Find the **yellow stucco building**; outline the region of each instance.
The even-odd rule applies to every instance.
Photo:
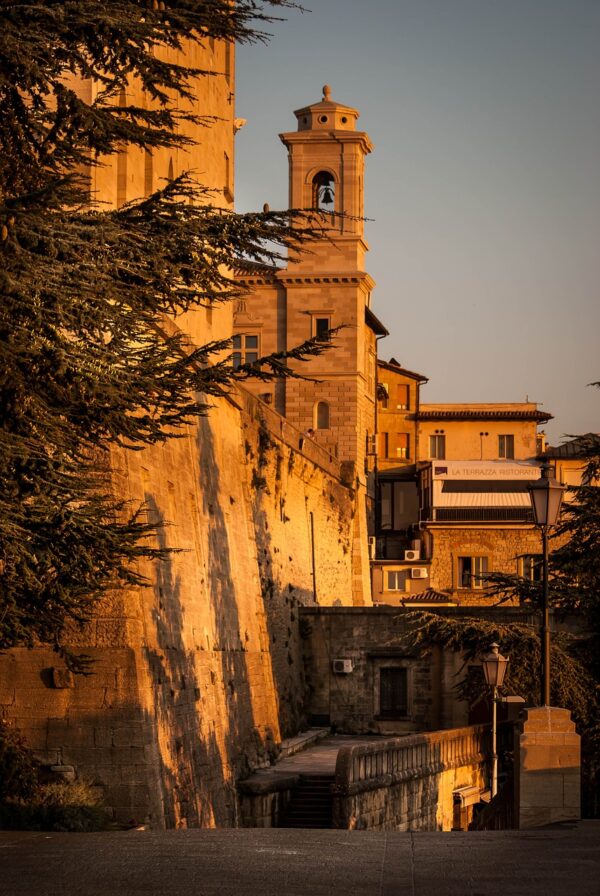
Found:
[[[428,379],[404,369],[395,360],[378,363],[378,427],[379,431],[377,529],[371,540],[373,595],[374,602],[426,606],[461,604],[480,604],[488,602],[485,573],[500,572],[538,575],[539,534],[533,527],[527,483],[540,475],[537,458],[544,447],[544,436],[537,428],[552,417],[532,403],[468,403],[432,404],[421,401],[420,388]]]

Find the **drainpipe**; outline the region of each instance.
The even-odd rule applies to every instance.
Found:
[[[314,515],[312,510],[309,515],[310,521],[311,552],[312,568],[313,592],[314,603],[317,603],[317,594],[316,571],[315,550],[314,527]]]
[[[378,350],[378,342],[386,336],[376,336],[376,353],[375,376],[375,414],[374,418],[375,436],[374,474],[375,492],[375,533],[380,529],[380,503],[378,497],[378,437],[379,433],[378,428],[378,387],[379,383],[378,362],[379,355]]]

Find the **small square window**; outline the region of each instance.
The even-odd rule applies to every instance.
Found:
[[[502,459],[514,459],[515,455],[514,450],[514,435],[510,434],[498,435],[498,457]]]
[[[464,556],[458,558],[458,587],[462,589],[483,589],[485,586],[485,575],[488,571],[488,558],[484,556]]]
[[[406,572],[402,570],[391,570],[387,572],[387,584],[386,591],[405,591]]]
[[[259,335],[254,335],[237,334],[233,336],[232,343],[233,350],[232,357],[232,363],[234,368],[238,368],[243,365],[248,364],[254,364],[258,361],[259,355]]]
[[[445,435],[441,435],[430,435],[429,440],[429,457],[432,459],[436,459],[441,460],[446,458],[446,446]]]
[[[539,554],[524,555],[520,558],[519,569],[521,576],[531,582],[541,582],[543,575],[543,555]]]
[[[313,336],[322,338],[326,336],[327,332],[331,329],[331,319],[328,317],[313,317]]]

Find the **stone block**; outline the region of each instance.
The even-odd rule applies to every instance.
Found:
[[[573,808],[579,811],[581,803],[581,785],[579,773],[564,775],[563,784],[564,789],[563,794],[564,806]]]
[[[579,744],[565,745],[561,742],[555,743],[551,734],[545,738],[543,743],[531,743],[528,738],[521,741],[521,768],[525,771],[548,770],[558,770],[579,767],[580,761]]]
[[[550,807],[563,805],[564,796],[563,775],[542,774],[538,776],[528,775],[521,780],[520,797],[520,806],[525,807]]]

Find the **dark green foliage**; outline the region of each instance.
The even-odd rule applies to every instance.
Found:
[[[0,803],[12,799],[26,799],[32,796],[37,786],[37,766],[31,753],[18,733],[10,723],[5,720],[0,720]]]
[[[37,786],[36,790],[26,798],[0,801],[0,829],[7,830],[51,831],[60,832],[89,832],[106,830],[109,825],[109,819],[105,810],[100,806],[98,797],[86,782],[76,781],[72,783],[60,782]]]
[[[193,346],[175,332],[166,319],[191,307],[215,305],[239,294],[225,271],[280,263],[288,249],[298,250],[322,225],[294,212],[238,215],[211,204],[211,191],[183,175],[153,195],[110,212],[93,206],[81,170],[127,142],[147,148],[181,145],[179,99],[191,95],[194,77],[208,75],[161,59],[160,48],[181,48],[183,40],[260,40],[269,10],[291,6],[285,0],[186,2],[43,2],[33,4],[18,2],[0,5],[0,576],[0,648],[46,641],[64,653],[64,626],[89,620],[96,599],[111,587],[141,583],[135,561],[165,556],[154,544],[144,508],[134,508],[113,498],[109,455],[113,446],[135,449],[181,434],[181,427],[208,411],[213,396],[222,394],[231,381],[253,375],[290,375],[287,360],[320,353],[331,339],[313,340],[297,349],[233,371],[229,363],[214,358],[228,343]],[[117,105],[114,97],[133,79],[139,79],[153,101],[152,109]],[[93,76],[101,87],[89,104],[72,89],[74,78]],[[71,668],[82,670],[82,661],[66,653]]]
[[[177,110],[177,97],[192,98],[191,76],[210,74],[160,59],[161,48],[182,49],[185,40],[205,42],[212,38],[247,42],[265,38],[261,24],[272,20],[265,9],[295,6],[285,0],[237,0],[236,4],[225,0],[169,0],[160,3],[155,0],[111,0],[110,4],[84,0],[65,2],[42,0],[35,4],[20,2],[2,3],[0,37],[0,109],[2,114],[0,156],[3,160],[0,193],[24,193],[48,182],[53,173],[70,172],[77,163],[87,162],[93,153],[110,153],[118,143],[127,142],[142,146],[178,145],[185,141],[176,131],[181,119],[203,120]],[[137,77],[156,107],[151,110],[135,106],[119,107],[112,102],[121,89],[126,88],[132,76]],[[73,90],[67,75],[95,79],[101,90],[90,105]]]
[[[423,654],[428,654],[435,645],[460,653],[464,659],[463,675],[457,680],[457,695],[473,706],[486,692],[487,688],[481,669],[477,666],[482,656],[489,652],[490,645],[496,641],[500,646],[502,654],[511,658],[502,692],[522,696],[529,705],[535,705],[539,702],[540,682],[539,678],[541,657],[538,629],[524,624],[490,622],[479,617],[463,618],[420,611],[413,611],[408,614],[411,624],[406,640],[412,648]],[[589,724],[593,712],[593,693],[590,694],[588,670],[572,655],[574,639],[563,633],[554,635],[552,650],[552,705],[569,707],[581,725]]]

